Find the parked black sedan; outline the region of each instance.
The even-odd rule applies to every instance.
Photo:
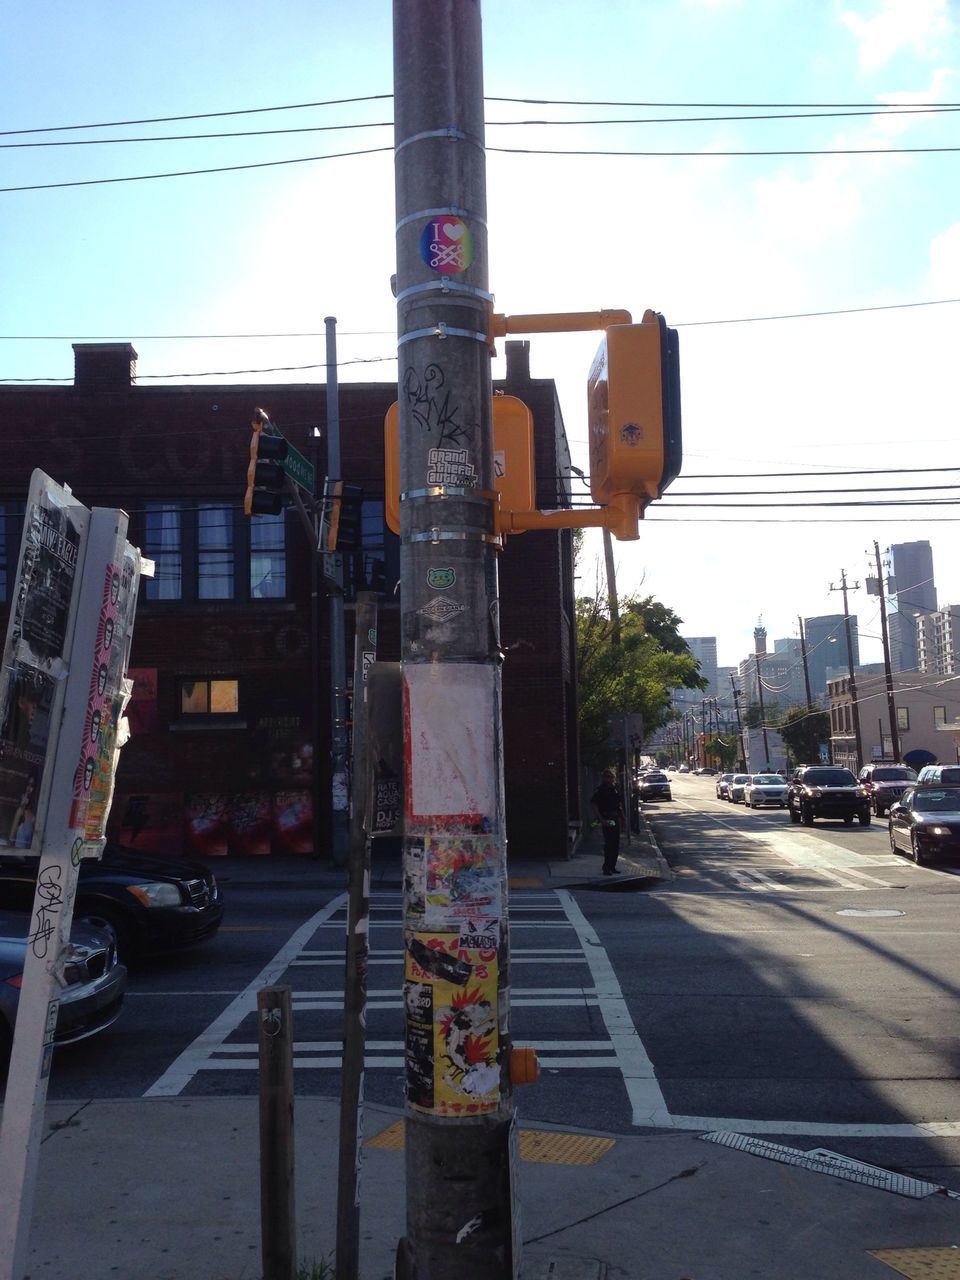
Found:
[[[111,932],[75,922],[71,932],[71,940],[64,956],[64,985],[58,996],[59,1004],[54,1040],[55,1046],[73,1043],[105,1030],[120,1016],[126,983],[126,968],[118,962],[115,939]],[[0,911],[0,1078],[5,1074],[9,1059],[32,918],[29,912]]]
[[[890,808],[888,821],[891,849],[895,852],[906,852],[917,864],[936,861],[954,861],[960,858],[960,786],[922,785],[909,787],[900,800]]]
[[[83,860],[80,864],[73,919],[108,925],[114,930],[121,959],[127,961],[152,953],[172,951],[194,946],[216,935],[223,917],[223,898],[212,871],[204,864],[191,859],[149,854],[109,844],[101,860]],[[0,908],[27,912],[32,908],[39,859],[4,855],[0,857]]]

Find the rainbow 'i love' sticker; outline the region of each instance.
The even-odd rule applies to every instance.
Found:
[[[420,246],[421,257],[428,267],[443,274],[456,274],[465,271],[473,262],[473,238],[467,225],[460,217],[446,216],[427,223],[421,235]]]

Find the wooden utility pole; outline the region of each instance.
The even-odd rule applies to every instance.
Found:
[[[845,570],[841,570],[841,585],[839,589],[831,584],[830,591],[841,590],[843,599],[845,635],[847,651],[848,669],[848,682],[852,705],[852,713],[855,738],[856,760],[853,772],[857,772],[863,763],[863,754],[858,697],[854,669],[852,645],[852,634],[848,604],[848,587]],[[854,590],[860,585],[854,583]]]
[[[397,251],[402,663],[406,764],[404,858],[406,1236],[399,1243],[396,1273],[403,1280],[507,1280],[519,1271],[519,1227],[513,1192],[516,1169],[516,1130],[510,1070],[508,915],[503,780],[497,541],[494,530],[491,366],[480,8],[477,0],[394,0],[394,93]],[[468,892],[455,891],[455,874]]]
[[[813,705],[811,691],[804,627],[802,617],[798,615],[798,619],[800,639],[800,649],[805,683],[806,703],[809,710]]]

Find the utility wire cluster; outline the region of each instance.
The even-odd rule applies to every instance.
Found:
[[[677,112],[710,111],[710,115],[679,114],[570,119],[557,118],[489,119],[486,129],[623,128],[691,125],[706,126],[776,122],[922,116],[926,121],[958,112],[960,104],[883,102],[838,104],[796,103],[659,103],[527,99],[496,97],[487,102],[535,104],[546,107],[609,107]],[[7,149],[184,143],[272,137],[293,134],[393,129],[392,119],[229,131],[97,138],[49,137],[45,135],[124,129],[154,124],[167,124],[323,108],[384,101],[393,95],[377,94],[335,100],[81,124],[37,127],[0,131],[0,148]],[[858,146],[719,149],[710,144],[687,149],[664,146],[658,149],[513,146],[487,144],[487,152],[518,155],[678,158],[931,154],[948,154],[960,151],[960,146]],[[145,181],[310,163],[393,152],[392,143],[317,155],[291,157],[159,172],[14,185],[0,188],[0,193]]]

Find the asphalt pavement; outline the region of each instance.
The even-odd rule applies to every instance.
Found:
[[[809,1152],[809,1141],[790,1146],[737,1135],[643,1129],[627,1135],[555,1125],[524,1125],[522,1088],[516,1094],[521,1156],[517,1181],[525,1280],[749,1280],[882,1280],[899,1275],[924,1280],[960,1278],[960,1199],[946,1190]],[[260,1280],[261,1268],[258,1099],[187,1097],[59,1102],[47,1106],[26,1276],[31,1280]],[[364,1112],[361,1205],[361,1280],[384,1280],[392,1275],[397,1241],[404,1232],[402,1112],[368,1105]],[[338,1103],[299,1096],[294,1103],[298,1253],[308,1268],[332,1256],[335,1238],[338,1146]],[[547,863],[510,859],[513,882],[603,892],[651,892],[671,873],[646,827],[624,849],[618,877],[601,878],[598,833],[591,831],[574,858]],[[318,862],[309,867],[266,858],[222,866],[223,880],[296,875],[342,882]],[[397,875],[395,862],[377,860],[374,881],[391,884]],[[448,1280],[458,1275],[454,1256]]]

